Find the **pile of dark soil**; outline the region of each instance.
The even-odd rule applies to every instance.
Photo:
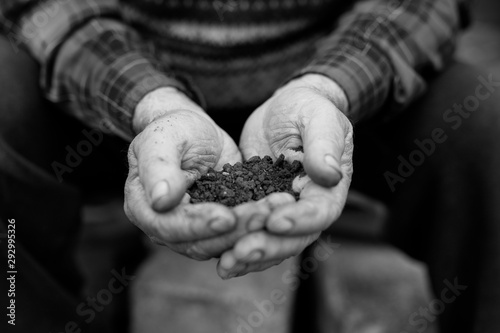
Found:
[[[286,192],[292,194],[298,199],[299,194],[294,192],[292,188],[292,182],[296,176],[305,174],[302,164],[298,161],[291,163],[285,161],[283,154],[273,163],[271,156],[266,156],[262,158],[255,156],[242,163],[239,162],[233,165],[227,164],[223,166],[223,170],[219,172],[210,169],[208,173],[204,175],[193,184],[187,191],[190,194],[192,203],[207,202],[215,202],[223,204],[227,206],[234,206],[252,200],[256,201],[263,198],[267,195],[274,192]]]

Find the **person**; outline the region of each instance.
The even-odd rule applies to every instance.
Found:
[[[480,90],[482,117],[467,112],[480,106],[452,110],[444,119],[440,111],[462,101],[471,84],[475,72],[451,62],[458,31],[467,23],[467,3],[457,0],[379,1],[189,1],[50,0],[46,1],[10,0],[0,3],[3,33],[2,45],[1,150],[1,221],[16,217],[22,256],[37,268],[32,272],[53,288],[36,294],[53,307],[37,325],[59,330],[66,323],[53,318],[59,304],[70,304],[81,283],[73,260],[74,242],[78,229],[82,187],[112,187],[124,142],[131,142],[128,151],[129,172],[125,185],[125,210],[130,220],[154,242],[193,259],[202,260],[221,256],[216,270],[223,279],[266,269],[291,256],[298,255],[340,216],[345,203],[353,170],[353,123],[357,124],[354,186],[387,203],[393,214],[387,239],[429,264],[434,291],[438,296],[446,279],[466,284],[469,289],[440,316],[443,332],[461,329],[493,332],[498,326],[498,239],[497,178],[496,129],[492,125],[498,117],[487,106],[498,84],[490,77],[483,77]],[[279,156],[282,152],[289,159],[301,159],[308,176],[298,201],[282,193],[232,209],[212,203],[190,204],[185,189],[205,171],[257,155]],[[102,144],[114,143],[115,154],[103,154],[94,173],[85,170],[85,158]],[[406,151],[423,146],[420,160],[403,158]],[[56,312],[59,317],[71,318],[73,306],[69,305]],[[448,133],[432,132],[444,126],[443,121],[459,128]],[[434,141],[414,147],[414,140],[427,135]],[[292,149],[303,145],[303,155]],[[109,139],[107,133],[124,140]],[[425,99],[419,99],[430,85]],[[455,88],[460,80],[468,83]],[[239,146],[234,141],[240,133]]]

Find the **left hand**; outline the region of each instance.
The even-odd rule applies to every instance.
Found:
[[[266,221],[267,231],[262,230],[249,233],[238,240],[234,247],[222,255],[218,267],[218,274],[225,279],[246,274],[253,271],[261,271],[279,263],[289,257],[299,254],[339,217],[345,204],[353,170],[352,160],[353,146],[353,131],[351,123],[340,110],[347,108],[347,99],[343,91],[335,82],[321,75],[309,74],[290,82],[279,90],[267,101],[251,114],[245,125],[240,140],[240,149],[245,160],[256,155],[262,156],[269,155],[274,158],[283,153],[289,161],[298,159],[303,163],[307,176],[298,181],[300,188],[300,198],[297,202],[288,193],[274,193],[262,200],[262,204],[270,207],[271,211]],[[295,150],[298,146],[303,146],[303,153]]]
[[[233,246],[236,237],[240,235],[248,220],[258,218],[257,213],[268,216],[268,210],[256,209],[254,202],[234,210],[220,204],[212,203],[191,204],[185,189],[210,168],[222,169],[223,164],[241,161],[241,155],[236,144],[200,107],[179,90],[169,87],[163,87],[154,90],[144,96],[136,107],[133,119],[133,126],[137,135],[131,143],[129,149],[129,176],[125,185],[125,212],[131,222],[144,231],[154,243],[166,246],[172,250],[193,259],[204,260],[219,256],[222,252]]]

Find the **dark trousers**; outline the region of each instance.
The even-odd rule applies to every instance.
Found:
[[[411,107],[389,121],[376,121],[356,125],[353,187],[387,203],[391,217],[386,229],[387,240],[428,265],[434,292],[438,300],[451,283],[460,295],[448,303],[439,318],[443,332],[500,332],[500,234],[500,122],[499,94],[495,85],[477,88],[482,82],[480,75],[487,81],[489,76],[466,65],[452,64],[445,73],[430,80],[429,92]],[[62,332],[74,321],[81,330],[87,327],[75,310],[81,300],[80,290],[82,283],[74,258],[75,244],[80,225],[80,211],[84,197],[110,190],[121,191],[126,173],[126,143],[110,136],[104,136],[101,143],[93,145],[89,156],[67,157],[71,150],[78,152],[80,142],[89,140],[83,126],[43,99],[38,87],[38,67],[28,55],[14,52],[6,40],[0,39],[0,234],[5,233],[8,218],[16,220],[16,264],[18,270],[16,296],[16,332]],[[2,275],[6,273],[6,242],[1,238]],[[459,114],[448,110],[456,104],[465,103],[470,112],[464,108]],[[62,172],[61,165],[70,168]],[[81,145],[81,152],[88,151]]]
[[[15,53],[7,41],[0,37],[0,234],[7,234],[7,221],[14,219],[16,231],[15,266],[17,270],[15,285],[16,317],[15,326],[7,325],[6,315],[7,297],[7,238],[0,238],[1,267],[0,278],[2,317],[0,324],[0,332],[77,332],[91,330],[110,331],[101,327],[109,327],[102,321],[103,313],[92,318],[88,310],[88,296],[96,298],[94,292],[84,296],[82,292],[83,283],[81,271],[75,260],[77,244],[80,240],[81,209],[84,202],[93,202],[99,197],[122,196],[127,169],[126,153],[128,144],[115,137],[103,135],[102,140],[96,134],[43,99],[39,86],[39,68],[29,55],[23,52]],[[121,274],[121,267],[112,267]],[[110,267],[108,280],[113,277]],[[85,306],[76,311],[83,301]],[[94,140],[88,140],[93,134]]]
[[[500,159],[500,87],[488,82],[489,74],[462,64],[453,64],[446,72],[430,80],[429,90],[424,97],[398,117],[386,123],[360,125],[356,130],[353,187],[377,198],[388,204],[391,217],[386,229],[386,240],[428,265],[433,290],[437,300],[444,301],[445,307],[439,318],[443,332],[500,332],[500,289],[498,285],[500,278]],[[449,294],[450,284],[460,286],[456,294]],[[435,302],[435,312],[441,312],[440,305]]]

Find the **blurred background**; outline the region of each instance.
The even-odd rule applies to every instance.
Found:
[[[328,286],[326,290],[333,296],[322,299],[328,310],[324,317],[316,318],[324,323],[314,323],[315,328],[321,331],[321,327],[335,327],[335,332],[379,333],[390,332],[389,327],[397,324],[408,332],[417,332],[416,327],[408,324],[408,316],[421,304],[425,306],[434,297],[430,293],[426,275],[426,267],[385,245],[363,240],[363,236],[341,240],[343,245],[336,253],[330,265],[331,269],[321,283]],[[163,251],[146,243],[139,231],[126,220],[120,201],[98,200],[85,208],[84,214],[85,226],[80,242],[80,261],[88,282],[85,294],[92,296],[108,285],[111,270],[127,267],[127,272],[133,272],[146,256]],[[162,312],[161,293],[161,284],[168,285],[168,281],[160,282],[157,277],[165,274],[163,266],[149,262],[146,276],[142,276],[139,282],[117,297],[91,324],[94,332],[125,332],[133,328],[134,332],[146,333],[145,327],[160,327],[166,324],[161,317],[148,317],[146,326],[144,314]],[[476,0],[473,5],[472,24],[462,37],[457,52],[457,59],[480,67],[500,79],[500,0]],[[366,223],[361,223],[355,232],[368,238],[380,227],[380,220],[375,219]],[[300,297],[307,304],[314,303],[313,294],[306,285]],[[312,331],[311,323],[296,322],[295,331]],[[438,333],[436,322],[429,322],[426,332]],[[196,318],[201,331],[208,326],[202,319]],[[158,291],[151,296],[151,283],[154,279]],[[346,222],[355,223],[361,217],[351,215]],[[155,302],[144,301],[144,297],[155,297]],[[136,304],[131,307],[127,305],[130,301]],[[120,323],[115,328],[112,323]],[[327,328],[322,331],[334,331]]]
[[[475,0],[473,3],[473,10],[472,25],[463,35],[457,51],[457,58],[465,62],[473,64],[486,69],[496,77],[500,77],[500,1],[494,0]]]

